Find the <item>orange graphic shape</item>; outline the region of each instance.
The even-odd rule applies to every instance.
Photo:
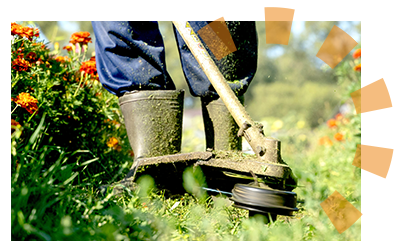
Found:
[[[220,60],[224,57],[233,52],[237,50],[227,26],[223,17],[210,23],[198,31],[199,35],[217,59]]]
[[[353,92],[350,94],[354,104],[356,111],[357,114],[360,114],[361,112],[361,92],[362,88],[358,90]]]
[[[336,191],[331,195],[324,201],[320,205],[336,229],[340,234],[342,233],[355,223],[362,215],[362,213],[343,197],[339,192]]]
[[[288,45],[291,29],[292,22],[290,21],[266,21],[265,23],[266,37],[266,43],[269,44],[275,44]]]
[[[316,56],[326,63],[332,68],[336,67],[337,64],[342,61],[342,59],[358,44],[355,40],[340,28],[335,25],[331,30],[321,47]]]
[[[379,80],[351,93],[351,96],[356,109],[357,114],[392,107],[391,99],[386,85],[383,79]]]
[[[228,48],[231,52],[231,53],[237,50],[231,35],[225,21],[223,17],[220,18],[209,24],[208,24],[222,41]]]
[[[216,21],[225,22],[225,18],[223,15],[222,17],[218,17],[218,18],[213,21]]]
[[[384,178],[387,176],[391,163],[393,153],[393,149],[383,148],[371,146],[362,145],[358,144],[357,146],[356,153],[355,157],[353,161],[353,165],[374,174]]]
[[[294,9],[283,8],[277,7],[265,7],[265,21],[292,21],[293,19],[294,13]]]
[[[356,152],[352,165],[355,166],[359,168],[361,168],[361,144],[357,144]]]
[[[291,29],[294,13],[294,9],[281,8],[273,7],[265,7],[265,20],[266,42],[268,44],[277,44],[288,45]]]

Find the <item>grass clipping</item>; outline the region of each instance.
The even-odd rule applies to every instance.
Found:
[[[213,151],[214,158],[217,159],[228,159],[237,162],[241,162],[247,160],[256,160],[258,159],[256,155],[254,154],[250,154],[244,153],[240,151],[226,151],[216,150],[218,151]]]

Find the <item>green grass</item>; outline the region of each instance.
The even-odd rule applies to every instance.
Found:
[[[31,138],[31,142],[22,149],[17,149],[18,154],[13,158],[12,191],[12,240],[19,240],[286,240],[361,240],[361,225],[359,220],[342,234],[338,233],[319,204],[336,190],[340,193],[359,210],[361,205],[361,180],[360,169],[352,166],[357,138],[351,134],[351,124],[345,125],[333,130],[325,126],[313,131],[299,129],[293,124],[294,129],[276,131],[282,142],[282,155],[298,178],[298,187],[294,191],[304,203],[298,204],[300,211],[292,217],[279,216],[274,224],[264,225],[261,218],[248,218],[248,211],[232,207],[224,197],[212,197],[197,193],[167,198],[162,191],[155,188],[152,178],[145,176],[138,180],[139,188],[134,191],[127,190],[121,195],[114,195],[110,187],[103,196],[97,189],[100,184],[110,178],[105,171],[101,172],[91,178],[82,178],[82,173],[73,169],[89,168],[96,161],[68,164],[68,158],[85,152],[68,153],[57,147],[43,147],[35,149],[39,136]],[[347,131],[345,142],[335,142],[329,147],[318,145],[318,139],[324,135],[333,135],[338,131]],[[201,174],[189,175],[185,173],[185,183],[201,185]],[[43,160],[49,155],[58,155],[52,163]],[[117,178],[122,178],[126,170],[120,173]],[[300,134],[304,135],[301,140],[298,139]]]

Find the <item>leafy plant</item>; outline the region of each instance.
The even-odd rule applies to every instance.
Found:
[[[11,117],[13,122],[21,127],[22,132],[18,137],[13,137],[13,157],[15,157],[17,148],[26,145],[27,141],[41,121],[41,117],[46,116],[40,135],[41,139],[34,149],[40,148],[45,145],[61,147],[66,153],[81,150],[86,153],[73,155],[68,159],[69,163],[77,162],[78,164],[96,158],[88,168],[82,169],[79,173],[81,180],[92,178],[97,174],[101,174],[106,182],[113,178],[121,170],[121,166],[127,165],[131,158],[130,148],[119,109],[117,97],[104,90],[98,80],[94,56],[88,59],[86,53],[91,34],[83,32],[74,33],[71,37],[71,44],[64,47],[68,52],[68,56],[59,56],[60,51],[57,45],[54,51],[50,51],[44,43],[39,41],[37,29],[25,27],[12,23],[11,56],[11,84],[12,108]],[[48,154],[45,161],[54,162],[58,159],[58,154]]]

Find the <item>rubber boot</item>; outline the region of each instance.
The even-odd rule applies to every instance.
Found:
[[[127,132],[130,144],[134,153],[134,160],[141,158],[160,156],[179,153],[181,149],[182,133],[183,104],[184,90],[156,90],[154,91],[135,91],[127,93],[119,98],[119,104],[124,117]]]
[[[219,98],[216,100],[211,100],[204,98],[201,99],[202,107],[202,112],[205,131],[206,143],[206,148],[219,151],[221,150],[228,151],[235,150],[239,151],[242,150],[242,138],[237,136],[239,128],[228,110],[223,102],[221,98]],[[239,96],[238,98],[243,105],[244,100],[244,96]]]

